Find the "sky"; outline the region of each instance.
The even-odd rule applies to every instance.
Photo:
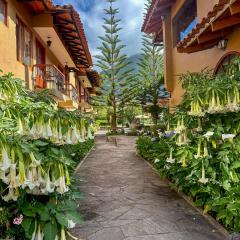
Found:
[[[118,0],[115,6],[119,8],[119,12],[118,16],[122,21],[120,27],[124,28],[120,31],[120,36],[124,44],[127,45],[124,51],[129,57],[140,52],[141,46],[141,27],[143,22],[143,18],[144,4],[145,0]],[[56,4],[71,4],[75,6],[79,13],[82,21],[89,45],[91,53],[93,56],[98,54],[100,52],[97,48],[101,43],[97,36],[103,36],[104,32],[102,27],[104,14],[104,9],[107,5],[105,0],[52,0]]]

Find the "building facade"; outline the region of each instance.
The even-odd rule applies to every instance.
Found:
[[[164,44],[164,60],[165,86],[171,95],[170,102],[170,106],[176,106],[181,102],[181,98],[184,92],[179,81],[179,75],[189,72],[198,72],[205,68],[211,69],[216,73],[222,69],[224,65],[230,63],[235,56],[240,54],[240,46],[239,42],[240,36],[240,0],[153,0],[143,25],[142,30],[143,32],[154,35],[155,44]]]
[[[99,86],[99,75],[91,69],[93,64],[82,24],[79,16],[75,9],[70,5],[64,6],[56,6],[49,0],[0,0],[0,69],[4,72],[12,72],[15,76],[24,80],[27,87],[32,90],[50,89],[58,103],[59,107],[63,107],[72,110],[80,108],[84,111],[88,111],[92,108],[89,103],[89,96],[96,93],[95,87]]]

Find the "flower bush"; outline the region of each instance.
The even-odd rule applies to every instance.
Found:
[[[69,112],[63,109],[56,109],[56,104],[48,98],[40,96],[38,100],[38,94],[34,94],[25,89],[21,80],[14,78],[12,74],[0,75],[0,188],[0,234],[1,238],[22,239],[43,240],[66,239],[67,229],[72,228],[78,223],[82,222],[81,216],[77,212],[77,199],[82,196],[78,191],[76,186],[73,172],[76,165],[76,160],[74,156],[80,157],[80,160],[93,143],[90,120],[81,115],[79,111]]]
[[[240,233],[240,163],[239,159],[240,149],[240,101],[239,97],[240,91],[240,63],[239,59],[235,59],[233,63],[220,75],[214,76],[210,71],[205,70],[200,73],[189,73],[181,76],[182,84],[186,91],[181,105],[177,109],[175,113],[165,116],[166,125],[165,128],[165,134],[160,132],[160,141],[156,143],[152,142],[150,138],[146,137],[139,137],[137,144],[139,153],[153,164],[159,171],[161,175],[170,179],[179,190],[190,196],[197,206],[203,207],[205,213],[209,213],[230,230],[236,232]]]

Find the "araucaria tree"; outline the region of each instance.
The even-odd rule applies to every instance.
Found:
[[[121,20],[116,16],[119,12],[119,8],[114,8],[114,3],[118,0],[106,0],[109,6],[107,9],[104,9],[105,13],[103,28],[104,28],[105,32],[104,36],[99,37],[102,41],[101,46],[98,48],[102,53],[96,56],[98,60],[96,65],[101,69],[101,77],[103,81],[103,95],[105,100],[105,104],[110,108],[111,122],[111,127],[112,131],[116,131],[117,127],[118,112],[119,104],[121,100],[121,84],[127,80],[131,74],[131,69],[128,69],[128,65],[127,56],[121,52],[125,46],[122,43],[119,36],[119,31],[122,29],[118,26]]]
[[[167,94],[164,90],[163,85],[164,81],[163,74],[163,62],[162,47],[158,46],[153,43],[153,36],[148,35],[144,34],[142,38],[142,51],[141,56],[139,62],[139,70],[138,79],[139,85],[138,83],[139,88],[137,97],[139,101],[143,107],[145,106],[147,110],[151,113],[154,123],[157,124],[158,116],[161,109],[158,104],[160,96]],[[146,7],[146,12],[149,7],[151,3],[151,0],[147,0]]]

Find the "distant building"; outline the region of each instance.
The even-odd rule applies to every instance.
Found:
[[[240,46],[239,42],[240,36],[240,0],[153,0],[142,28],[142,31],[149,34],[154,34],[155,38],[155,44],[164,44],[165,86],[170,93],[170,106],[178,105],[181,101],[183,90],[179,81],[179,75],[188,71],[197,72],[207,67],[214,69],[215,73],[224,69],[224,65],[229,64],[234,57],[240,54]]]
[[[5,72],[12,72],[15,76],[25,80],[26,86],[32,90],[50,89],[58,102],[58,106],[72,110],[79,108],[83,111],[90,111],[91,107],[89,103],[89,98],[91,94],[96,94],[95,87],[99,86],[100,82],[98,73],[90,68],[93,64],[87,41],[84,32],[83,26],[77,12],[71,5],[65,6],[57,6],[48,0],[0,0],[0,68]]]

